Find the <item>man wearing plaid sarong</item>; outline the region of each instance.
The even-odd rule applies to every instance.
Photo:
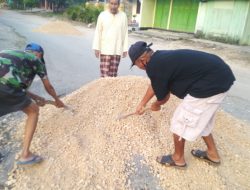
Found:
[[[118,10],[120,4],[120,0],[108,0],[108,10],[102,12],[99,16],[97,22],[95,34],[93,44],[93,48],[95,52],[95,56],[100,59],[100,71],[101,77],[116,77],[121,57],[127,57],[128,41],[128,30],[127,17],[124,12]]]

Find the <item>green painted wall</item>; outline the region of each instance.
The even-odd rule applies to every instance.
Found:
[[[144,14],[142,17],[142,26],[152,27],[157,28],[175,30],[173,31],[194,32],[195,30],[196,21],[198,10],[199,4],[199,0],[155,0],[153,4],[151,0],[144,0],[143,3]],[[154,11],[154,14],[153,25],[151,25],[152,18],[148,17],[152,15],[152,11]]]
[[[177,31],[192,32],[196,31],[195,30],[196,21],[198,10],[199,4],[199,0],[175,0],[173,1],[172,12],[170,21],[170,25],[169,29]]]
[[[243,36],[247,17],[249,9],[248,10],[250,0],[230,0],[226,1],[220,0],[210,0],[204,3],[200,3],[200,5],[197,20],[196,29],[196,33],[199,33],[209,38],[214,38],[218,40],[220,39],[227,42],[239,42],[242,37]]]
[[[248,12],[247,10],[248,14],[247,16],[245,28],[241,39],[240,40],[240,44],[249,45],[250,45],[250,2],[248,6]]]
[[[140,27],[153,27],[154,19],[155,8],[156,0],[143,0],[141,11],[141,16]]]
[[[168,20],[170,4],[170,0],[157,0],[156,5],[155,15],[154,22],[154,27],[156,28],[160,28],[167,29]]]

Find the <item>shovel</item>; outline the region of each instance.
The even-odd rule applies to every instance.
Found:
[[[117,120],[125,119],[126,118],[132,115],[135,115],[137,113],[135,112],[126,114],[122,115],[124,114],[120,114],[117,116]]]
[[[117,120],[119,120],[124,119],[130,116],[138,114],[135,112],[131,112],[133,113],[124,114],[120,114],[117,116]],[[147,107],[148,108],[144,108],[143,113],[148,110],[151,110],[151,108]]]
[[[70,111],[70,112],[73,116],[75,112],[73,108],[67,105],[66,104],[63,108],[64,110],[69,111]],[[45,100],[45,104],[48,104],[55,105],[55,101],[49,100]]]
[[[75,112],[75,110],[71,107],[66,105],[62,108],[67,111],[69,111],[73,116]],[[56,101],[51,100],[45,100],[45,104],[55,105],[54,106],[56,105],[55,102]]]

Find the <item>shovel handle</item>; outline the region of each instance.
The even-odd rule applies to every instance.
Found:
[[[142,114],[143,114],[147,111],[152,109],[149,107],[144,107],[143,112],[142,110]]]
[[[125,115],[122,115],[118,117],[118,120],[127,118],[128,117],[132,115],[135,115],[137,113],[135,112],[131,113]]]
[[[65,105],[63,108],[66,110],[68,110],[72,112],[73,114],[74,110],[72,107]],[[57,105],[55,103],[55,101],[49,100],[45,100],[45,104]]]
[[[51,100],[45,100],[45,104],[47,104],[56,105],[55,101]],[[63,94],[59,94],[58,97],[66,96],[65,95],[65,93],[61,93]]]
[[[135,112],[131,112],[133,113],[129,113],[124,115],[118,116],[118,120],[127,118],[128,117],[132,115],[138,114]],[[143,113],[142,114],[146,111],[152,109],[149,107],[147,107],[143,109]]]
[[[45,104],[57,105],[55,103],[55,101],[49,100],[45,100]]]

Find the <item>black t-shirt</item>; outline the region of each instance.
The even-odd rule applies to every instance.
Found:
[[[231,86],[235,80],[235,78],[230,68],[222,59],[215,55],[199,51],[183,49],[179,50],[168,50],[156,51],[152,56],[149,62],[146,67],[146,71],[151,81],[151,84],[158,100],[163,100],[168,93],[170,92],[178,97],[182,99],[188,94],[194,97],[199,98],[204,98],[212,96],[227,91]]]

